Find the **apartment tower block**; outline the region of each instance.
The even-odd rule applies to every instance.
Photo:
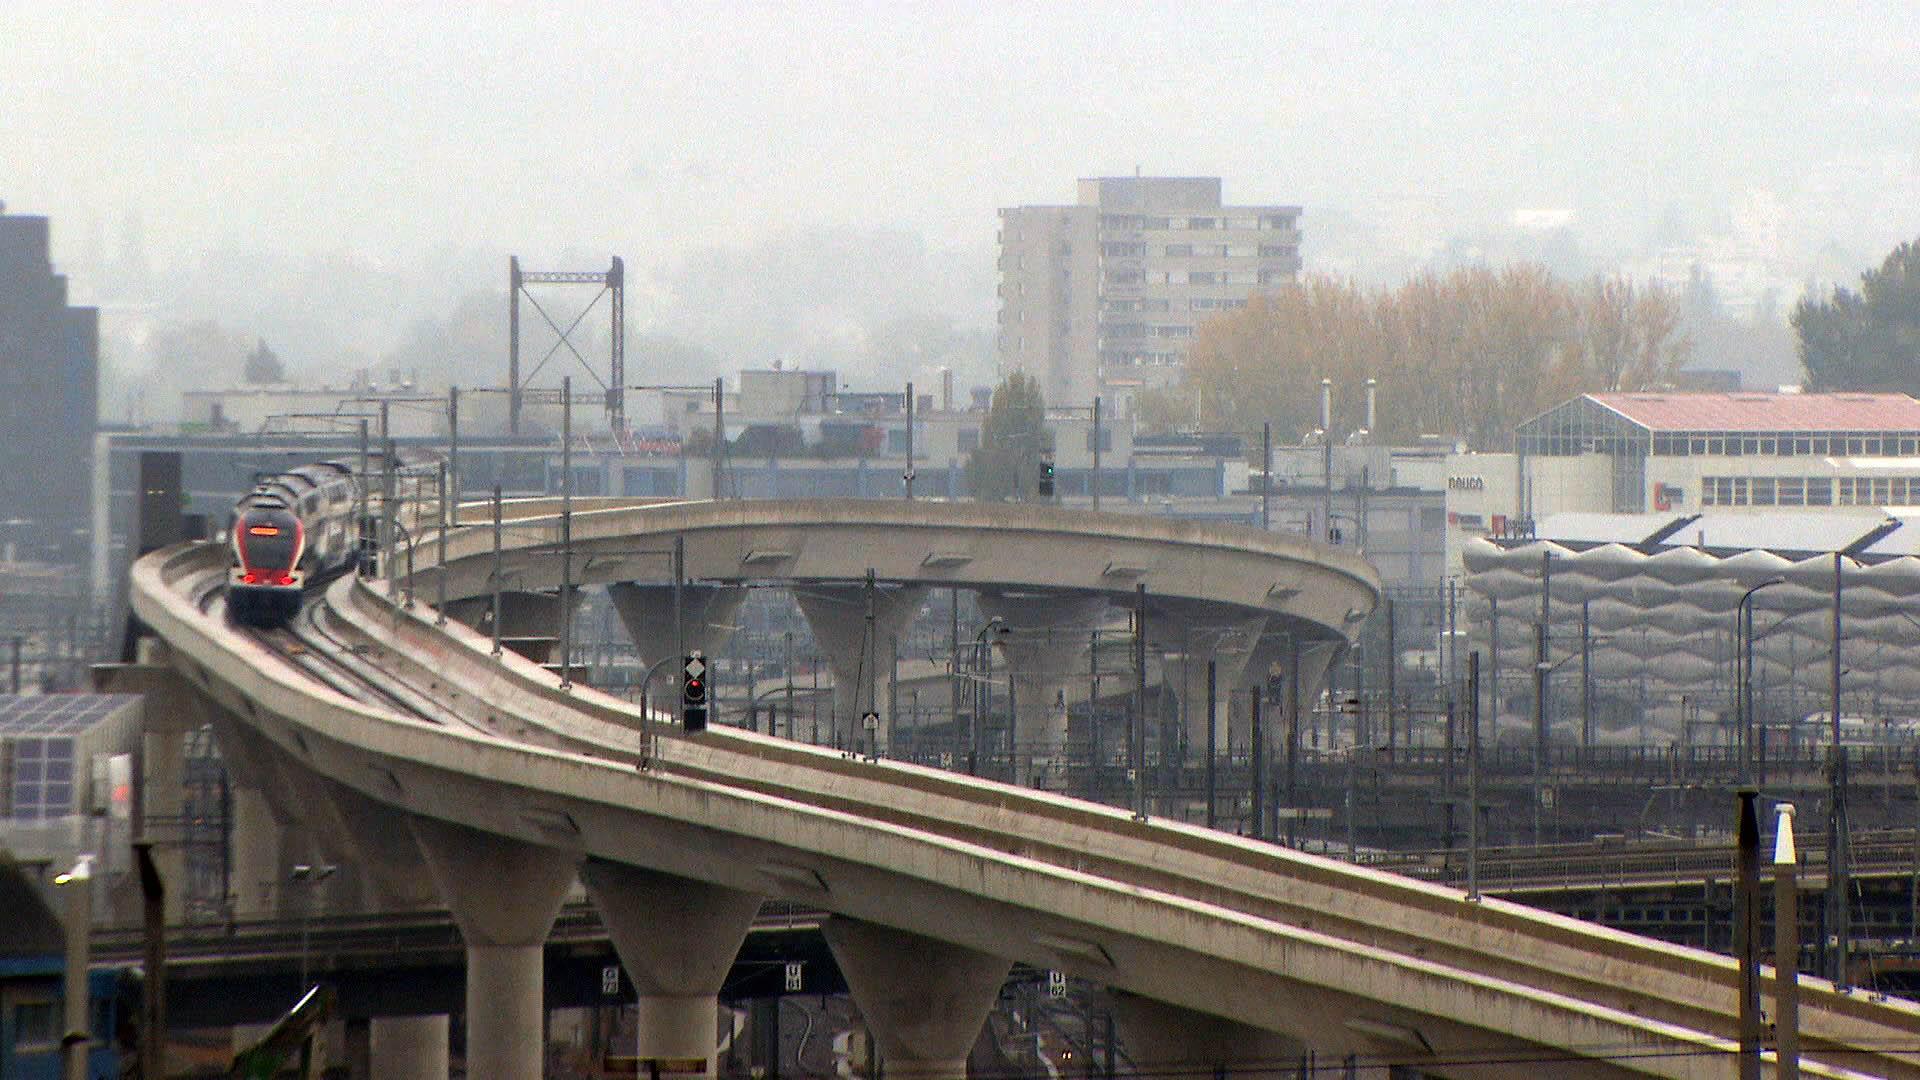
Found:
[[[1002,372],[1021,370],[1039,379],[1048,403],[1059,405],[1087,404],[1098,393],[1124,399],[1133,390],[1176,381],[1197,326],[1209,317],[1244,306],[1251,295],[1296,280],[1301,267],[1299,206],[1225,206],[1219,177],[1112,177],[1079,180],[1077,204],[1066,206],[1026,206],[1000,209],[999,359]]]

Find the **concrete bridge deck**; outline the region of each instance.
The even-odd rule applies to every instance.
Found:
[[[406,856],[410,838],[432,862],[447,827],[566,865],[639,867],[753,896],[785,898],[981,956],[1053,967],[1293,1045],[1448,1075],[1727,1075],[1733,1046],[1736,970],[1731,961],[1493,901],[1470,903],[1458,892],[1195,828],[1136,820],[1122,811],[905,765],[867,761],[732,730],[663,740],[654,768],[637,769],[639,715],[626,703],[583,689],[562,693],[553,674],[515,657],[490,658],[487,639],[350,578],[331,587],[325,609],[340,647],[442,708],[440,723],[363,703],[323,685],[201,602],[220,569],[220,552],[175,548],[140,561],[134,572],[138,613],[168,642],[179,670],[224,712],[216,728],[258,782],[332,806],[342,842],[373,861]],[[1801,1014],[1810,1075],[1920,1075],[1920,1009],[1845,995],[1808,979]],[[1337,567],[1321,581],[1310,551],[1298,551],[1294,583],[1262,589],[1260,602],[1308,622],[1365,583]],[[471,527],[452,537],[451,594],[474,594],[493,541]],[[617,511],[574,535],[610,549],[633,543],[638,511]],[[1096,590],[1112,564],[1062,563],[1059,571]],[[514,531],[523,550],[552,544],[551,522],[525,522]],[[1201,596],[1223,578],[1197,566],[1168,578]],[[691,506],[675,510],[684,529],[743,511]],[[821,552],[816,573],[837,575],[871,559]],[[778,548],[735,543],[734,561],[764,549],[801,557],[792,540]],[[447,892],[501,883],[440,876]]]

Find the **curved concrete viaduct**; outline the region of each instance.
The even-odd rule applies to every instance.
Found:
[[[1086,634],[1110,607],[1131,609],[1143,587],[1152,647],[1181,655],[1178,683],[1195,744],[1204,742],[1203,694],[1207,661],[1218,660],[1223,688],[1253,678],[1250,656],[1299,653],[1302,686],[1313,686],[1379,599],[1378,577],[1369,565],[1350,553],[1317,548],[1288,535],[1134,515],[1095,515],[1039,506],[873,500],[753,500],[640,504],[580,499],[571,521],[574,585],[607,585],[645,664],[672,653],[668,548],[675,537],[684,538],[689,589],[683,600],[688,647],[713,647],[709,626],[727,623],[748,582],[790,586],[835,671],[837,745],[855,745],[857,717],[873,703],[872,680],[888,638],[904,631],[930,587],[977,590],[983,612],[1022,632],[1001,640],[1018,683],[1018,722],[1044,757],[1058,753],[1066,737],[1062,715],[1051,707],[1062,681],[1084,667]],[[510,503],[502,578],[517,590],[555,589],[560,583],[558,500]],[[485,527],[457,532],[449,542],[449,596],[478,597],[490,588],[492,538]],[[436,553],[422,546],[414,564],[417,580],[438,589],[427,567]],[[877,584],[870,629],[865,583],[869,574]],[[476,508],[469,504],[462,520],[474,523]]]
[[[167,642],[174,666],[220,711],[216,727],[247,784],[268,786],[295,811],[331,819],[342,852],[391,863],[417,851],[468,940],[469,1066],[496,1077],[538,1076],[539,943],[561,898],[579,876],[599,905],[642,996],[642,1054],[666,1060],[710,1056],[716,982],[761,897],[791,897],[836,913],[829,941],[889,1060],[889,1075],[953,1077],[1011,960],[1064,969],[1124,991],[1130,1039],[1146,1068],[1282,1070],[1278,1055],[1303,1047],[1446,1075],[1728,1075],[1738,974],[1729,960],[1197,828],[1137,820],[1122,811],[912,766],[869,761],[733,730],[663,740],[651,768],[637,768],[639,715],[625,703],[585,689],[562,692],[553,673],[512,655],[491,658],[488,639],[356,579],[337,582],[313,616],[327,631],[302,645],[372,669],[391,693],[432,704],[410,712],[366,703],[317,680],[259,636],[234,630],[205,599],[222,575],[223,552],[202,546],[159,552],[135,564],[133,592],[138,613]],[[1810,981],[1800,1011],[1810,1075],[1920,1075],[1920,1009],[1843,995]],[[1264,587],[1248,607],[1337,634],[1310,616],[1370,590],[1368,579],[1293,547],[1295,577]],[[874,560],[808,549],[806,527],[788,523],[782,547],[734,544],[735,563],[774,551],[828,579]],[[1144,526],[1128,550],[1159,551],[1170,596],[1206,600],[1220,582],[1199,558],[1185,564]],[[639,510],[575,518],[575,539],[604,546],[603,581],[633,576],[608,566],[642,526]],[[468,528],[451,537],[449,581],[484,581],[492,537]],[[751,516],[750,505],[663,507],[688,528]],[[515,528],[531,577],[554,522],[522,519]],[[1094,593],[1111,569],[1088,556],[1073,572]]]

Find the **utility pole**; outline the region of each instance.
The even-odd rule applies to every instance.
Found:
[[[865,577],[865,592],[866,604],[861,665],[863,686],[856,687],[856,709],[859,690],[865,689],[868,711],[876,711],[877,642],[876,637],[876,585],[874,568],[868,566]],[[868,753],[870,757],[877,756],[878,726],[869,735]],[[859,743],[859,732],[850,732],[850,743],[855,748]],[[855,723],[860,718],[849,718]]]
[[[684,612],[685,546],[684,535],[675,535],[673,542],[671,560],[673,577],[672,600],[672,612],[675,657],[673,683],[675,701],[684,700],[685,659],[688,655],[685,635]]]
[[[1271,453],[1271,421],[1263,421],[1262,441],[1261,498],[1261,527],[1263,531],[1271,531],[1270,507],[1270,481],[1272,460]]]
[[[1266,762],[1264,750],[1265,734],[1262,712],[1262,696],[1259,686],[1250,689],[1250,796],[1249,800],[1250,834],[1254,839],[1264,839],[1266,835]]]
[[[717,500],[722,499],[723,469],[723,460],[725,444],[724,413],[723,397],[724,393],[724,377],[716,377],[714,381],[714,431],[711,485],[712,489],[711,498]]]
[[[912,501],[915,476],[914,461],[914,426],[915,404],[913,382],[907,381],[905,393],[906,440],[906,465],[903,475],[906,501]]]
[[[359,461],[356,480],[355,547],[355,574],[366,576],[366,560],[367,540],[371,527],[369,521],[369,485],[371,481],[369,473],[369,433],[368,422],[364,417],[358,420]]]
[[[1831,740],[1830,789],[1828,802],[1827,845],[1829,866],[1827,898],[1829,934],[1834,942],[1829,973],[1836,987],[1844,988],[1849,985],[1848,956],[1850,949],[1849,871],[1848,844],[1850,831],[1846,806],[1846,752],[1842,742],[1841,716],[1843,617],[1843,554],[1835,551],[1833,558],[1832,648],[1830,671],[1830,732]]]
[[[1535,693],[1535,726],[1532,797],[1533,844],[1537,847],[1542,841],[1541,803],[1544,793],[1544,772],[1548,734],[1548,705],[1550,665],[1550,603],[1551,553],[1543,551],[1541,557],[1541,586],[1540,619],[1536,636]]]
[[[1209,660],[1207,670],[1206,696],[1207,736],[1206,744],[1205,783],[1207,798],[1205,821],[1208,828],[1216,828],[1217,778],[1217,740],[1216,661]],[[1259,696],[1256,690],[1255,699]]]
[[[1468,805],[1468,840],[1467,899],[1474,902],[1480,899],[1478,884],[1478,859],[1480,843],[1479,784],[1480,764],[1480,655],[1477,650],[1470,653],[1468,659]]]
[[[959,647],[958,590],[957,586],[949,589],[950,607],[950,728],[957,732],[962,698]]]
[[[1398,656],[1396,633],[1395,604],[1393,597],[1389,595],[1385,599],[1387,623],[1386,717],[1387,723],[1387,745],[1390,762],[1395,747],[1397,728],[1397,678]],[[1408,747],[1412,745],[1411,732],[1407,731],[1405,739]]]
[[[1760,1007],[1760,839],[1755,804],[1759,792],[1750,787],[1738,791],[1737,859],[1734,946],[1740,970],[1739,1031],[1739,1075],[1742,1080],[1760,1080],[1761,1070],[1760,1052],[1763,1035]]]
[[[572,593],[571,570],[571,492],[572,484],[571,455],[571,377],[562,378],[562,460],[560,532],[561,536],[561,578],[559,594],[558,632],[560,652],[560,690],[571,691],[571,609]]]
[[[1096,395],[1093,400],[1092,423],[1093,423],[1092,470],[1091,492],[1092,496],[1092,509],[1096,512],[1100,511],[1102,464],[1102,396]]]
[[[380,404],[380,440],[383,456],[382,521],[382,534],[380,540],[382,565],[390,596],[396,585],[398,568],[395,558],[396,528],[397,476],[395,470],[395,445],[390,433],[389,419],[390,402],[383,400]]]
[[[446,506],[445,518],[449,525],[458,525],[459,480],[459,411],[460,391],[458,385],[449,389],[448,408],[449,434],[449,449],[447,461],[447,485],[443,502]]]
[[[1332,462],[1333,454],[1331,413],[1332,383],[1330,378],[1323,378],[1321,382],[1321,422],[1323,449],[1322,538],[1325,543],[1333,544],[1332,509]]]
[[[451,522],[447,514],[450,470],[447,461],[442,461],[438,469],[439,497],[443,512],[437,539],[438,554],[436,567],[437,597],[435,626],[444,626],[446,619],[447,593],[447,539]]]
[[[1593,700],[1592,689],[1590,599],[1583,597],[1581,603],[1581,745],[1583,749],[1590,749],[1594,738],[1594,727],[1592,709]]]
[[[1300,687],[1300,656],[1298,640],[1289,636],[1288,643],[1287,704],[1286,713],[1287,725],[1284,788],[1285,801],[1289,811],[1288,838],[1291,843],[1299,819],[1297,791],[1297,763],[1299,752],[1299,725],[1302,702]]]
[[[1145,719],[1146,667],[1146,585],[1142,583],[1136,586],[1134,626],[1135,699],[1131,726],[1133,736],[1130,742],[1130,770],[1132,777],[1134,819],[1140,822],[1147,819],[1147,806],[1145,788]]]
[[[502,654],[502,545],[503,535],[502,520],[503,510],[501,485],[497,482],[492,490],[492,565],[490,577],[491,593],[491,627],[492,631],[491,656],[497,660]]]

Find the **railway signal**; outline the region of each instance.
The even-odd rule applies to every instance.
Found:
[[[1052,498],[1055,493],[1055,464],[1049,460],[1042,460],[1039,465],[1037,492],[1041,498]]]
[[[702,653],[696,651],[686,656],[683,668],[681,718],[684,733],[691,734],[705,731],[708,717],[707,663]]]

